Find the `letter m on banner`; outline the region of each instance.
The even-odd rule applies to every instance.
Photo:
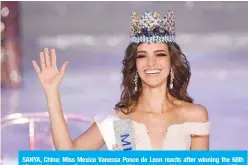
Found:
[[[132,150],[131,142],[128,140],[132,140],[129,138],[131,136],[128,134],[123,134],[125,135],[121,135],[121,140],[122,146],[126,146],[127,147],[123,148],[124,151],[128,150]]]
[[[129,136],[129,134],[123,134],[125,135],[121,135],[121,138],[122,146],[131,145],[131,142],[130,142],[126,140]]]

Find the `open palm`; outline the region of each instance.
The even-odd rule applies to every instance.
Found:
[[[49,50],[47,48],[43,50],[45,51],[40,53],[40,57],[41,69],[40,68],[35,61],[32,61],[32,63],[37,74],[39,78],[41,84],[45,91],[51,90],[53,89],[57,89],[64,76],[64,75],[66,68],[68,62],[66,61],[62,66],[60,72],[57,68],[56,59],[56,54],[54,49],[51,50],[49,54]]]

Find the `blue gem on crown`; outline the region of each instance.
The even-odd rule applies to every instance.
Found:
[[[135,11],[134,13],[133,11],[131,18],[132,22],[130,36],[131,37],[130,42],[132,43],[136,43],[136,44],[145,42],[149,43],[166,42],[166,43],[171,42],[175,42],[175,12],[171,9],[166,15],[165,17],[161,17],[161,15],[156,12],[146,12],[139,18]]]

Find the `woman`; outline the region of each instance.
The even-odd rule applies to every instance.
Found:
[[[134,133],[136,149],[141,150],[209,150],[209,126],[207,110],[202,105],[193,104],[193,99],[188,96],[187,89],[191,74],[189,64],[186,58],[179,47],[175,42],[175,20],[173,11],[171,11],[163,18],[157,13],[150,13],[146,12],[142,17],[138,18],[137,14],[133,12],[132,19],[131,44],[127,47],[125,57],[123,61],[123,89],[120,102],[116,104],[114,113],[110,114],[95,116],[93,125],[89,129],[76,139],[72,141],[64,119],[59,96],[59,85],[64,75],[68,61],[64,63],[60,71],[57,71],[55,49],[50,52],[46,48],[40,55],[41,67],[41,71],[37,64],[34,60],[33,65],[37,73],[46,95],[50,117],[51,127],[55,148],[59,150],[63,149],[65,150],[72,149],[95,150],[100,149],[105,143],[109,150],[118,149],[119,146],[115,147],[116,140],[114,135],[113,122],[120,119],[129,119],[132,123]]]

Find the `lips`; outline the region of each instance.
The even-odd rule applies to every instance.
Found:
[[[160,73],[162,71],[158,69],[153,69],[155,70],[145,70],[145,73],[148,75],[156,75]]]

